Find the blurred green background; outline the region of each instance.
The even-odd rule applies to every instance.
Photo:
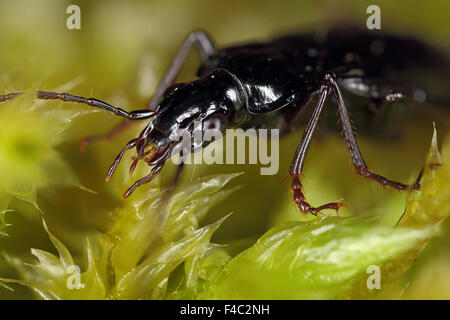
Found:
[[[84,96],[93,96],[129,110],[141,108],[146,105],[179,46],[189,32],[198,29],[206,30],[219,46],[266,38],[291,31],[322,27],[342,21],[364,27],[367,17],[366,8],[375,1],[297,1],[292,0],[210,1],[203,0],[181,1],[162,0],[148,1],[123,1],[1,0],[0,5],[0,85],[3,92],[21,90],[60,89]],[[79,153],[79,138],[105,132],[120,121],[113,116],[100,112],[88,112],[67,123],[59,142],[52,145],[82,186],[99,192],[94,194],[76,187],[76,179],[61,187],[55,179],[37,186],[37,204],[42,212],[29,203],[12,197],[7,207],[15,211],[6,215],[8,237],[0,238],[0,251],[21,255],[28,255],[30,247],[54,251],[41,225],[42,215],[56,235],[75,253],[81,252],[81,239],[94,230],[107,228],[110,211],[121,204],[120,194],[139,176],[112,181],[113,187],[104,183],[104,176],[110,163],[124,143],[134,137],[142,125],[137,126],[110,142],[91,144],[83,155]],[[215,234],[214,242],[223,243],[238,239],[255,239],[277,222],[302,218],[290,201],[289,182],[285,177],[290,160],[301,135],[300,130],[282,139],[279,174],[272,176],[260,176],[258,166],[188,166],[181,183],[188,184],[193,178],[212,173],[246,171],[232,182],[242,188],[212,211],[205,222],[212,222],[230,212],[234,213]],[[341,136],[331,131],[323,130],[307,159],[304,181],[309,199],[314,205],[343,198],[350,209],[341,211],[343,215],[382,215],[386,212],[396,212],[383,217],[387,223],[397,220],[403,211],[404,194],[382,188],[361,178],[355,187],[355,175]],[[432,135],[432,122],[413,114],[403,118],[394,118],[394,127],[388,129],[397,139],[382,139],[376,136],[360,136],[360,144],[369,165],[379,173],[397,180],[412,182],[422,165]],[[376,1],[381,7],[382,30],[408,34],[442,47],[449,48],[450,30],[450,3],[443,1]],[[412,283],[406,294],[406,298],[450,298],[450,255],[449,224],[444,235],[434,241],[411,271]],[[12,120],[15,112],[4,114],[0,109],[0,127],[19,132],[26,128],[38,137],[35,145],[52,137],[38,119]],[[66,7],[75,3],[81,7],[81,30],[67,30],[66,25]],[[33,158],[29,163],[16,163],[18,167],[0,168],[4,181],[15,170],[25,173],[25,179],[41,179],[39,174],[33,175]],[[185,81],[193,79],[198,58],[192,53],[178,80]],[[32,298],[29,290],[16,285],[14,294],[0,288],[0,299]],[[46,109],[69,110],[71,116],[85,107],[50,103]],[[0,256],[0,277],[16,277],[15,273]],[[163,184],[173,173],[174,165],[168,165],[162,173]]]

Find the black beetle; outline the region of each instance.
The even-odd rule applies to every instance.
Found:
[[[400,190],[408,189],[407,185],[387,179],[370,171],[361,155],[341,91],[345,90],[370,99],[371,105],[408,99],[422,102],[430,98],[437,103],[447,102],[448,92],[449,63],[446,57],[433,47],[412,39],[348,27],[331,29],[325,33],[305,33],[278,38],[270,42],[249,44],[216,50],[210,38],[202,31],[192,32],[186,39],[158,87],[148,109],[128,112],[96,99],[46,91],[37,91],[38,99],[54,99],[82,103],[101,108],[128,119],[113,131],[116,132],[134,120],[153,118],[137,138],[131,140],[121,151],[108,171],[107,180],[111,177],[126,150],[136,147],[137,157],[130,169],[130,174],[140,159],[144,159],[152,168],[150,174],[135,182],[125,193],[123,197],[127,197],[139,186],[152,180],[161,170],[176,144],[169,137],[174,130],[181,128],[192,129],[193,122],[201,120],[204,128],[214,127],[222,130],[235,125],[238,118],[240,127],[258,126],[262,123],[269,127],[274,124],[280,129],[287,129],[294,115],[304,108],[313,97],[318,96],[318,100],[290,165],[289,173],[292,178],[293,199],[302,212],[315,214],[324,209],[339,209],[343,203],[330,203],[314,208],[305,199],[299,177],[327,96],[331,94],[336,100],[346,142],[357,174],[387,186]],[[189,50],[193,45],[198,49],[202,63],[198,71],[198,79],[189,83],[173,84]],[[0,95],[0,101],[12,99],[21,92]],[[417,77],[405,78],[403,71],[418,70]],[[271,123],[257,120],[270,114]],[[178,169],[175,180],[182,171]],[[430,76],[434,81],[430,86]],[[412,188],[419,188],[416,183]]]

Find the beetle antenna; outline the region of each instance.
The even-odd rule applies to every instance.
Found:
[[[14,93],[9,93],[4,95],[0,95],[0,102],[2,102],[6,101],[11,100],[20,95],[24,93],[22,92],[12,92]]]
[[[59,93],[48,91],[37,91],[36,96],[38,99],[47,100],[62,100],[60,101],[79,103],[86,104],[93,107],[97,107],[110,112],[114,114],[128,119],[129,120],[140,120],[147,119],[152,117],[157,113],[153,110],[137,110],[128,112],[120,108],[115,107],[107,103],[97,99],[93,98],[86,98],[66,93]],[[4,95],[0,95],[0,102],[8,101],[13,99],[19,95],[23,94],[23,92],[15,92]]]

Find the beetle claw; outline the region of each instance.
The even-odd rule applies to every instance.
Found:
[[[295,203],[298,207],[303,215],[307,213],[310,213],[317,216],[319,212],[326,209],[330,209],[335,210],[337,214],[340,207],[347,207],[346,203],[339,202],[333,202],[322,205],[318,207],[313,207],[307,202],[303,193],[303,186],[300,181],[297,175],[292,177],[291,189],[293,192],[293,199]]]

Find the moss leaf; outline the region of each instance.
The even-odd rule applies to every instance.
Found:
[[[419,229],[395,228],[377,225],[369,222],[360,222],[354,219],[342,218],[330,218],[321,223],[312,223],[296,222],[275,227],[258,240],[256,244],[230,261],[217,281],[201,296],[218,299],[326,299],[343,297],[359,279],[367,276],[366,270],[369,265],[380,265],[394,258],[407,253],[420,244],[433,233],[432,229]]]
[[[436,128],[435,128],[430,149],[423,170],[423,176],[421,180],[421,186],[420,190],[411,192],[407,199],[407,209],[397,225],[404,226],[423,226],[431,224],[440,224],[444,219],[450,215],[450,146],[450,138],[445,141],[442,148],[442,156],[438,149]]]

